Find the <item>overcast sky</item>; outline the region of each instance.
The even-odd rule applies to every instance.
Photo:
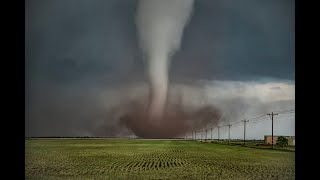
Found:
[[[118,103],[127,93],[145,83],[146,79],[144,66],[138,44],[135,20],[136,0],[67,0],[63,1],[41,0],[27,0],[25,12],[25,50],[26,72],[26,136],[35,136],[95,135],[93,126],[97,125],[100,121],[104,122],[106,108]],[[173,56],[170,69],[170,77],[171,83],[205,82],[205,88],[207,96],[213,98],[227,99],[231,96],[244,102],[251,102],[252,99],[257,98],[261,107],[269,106],[263,111],[254,111],[255,106],[246,109],[246,116],[254,116],[269,110],[273,111],[294,108],[295,69],[294,44],[295,29],[294,18],[294,0],[195,0],[193,15],[184,32],[180,50]],[[294,135],[294,116],[289,116],[282,121],[282,125],[275,128],[277,134]],[[266,125],[256,125],[247,137],[258,138],[269,132],[270,128]],[[287,101],[279,107],[265,105],[280,101]],[[235,121],[245,117],[233,117],[228,120]],[[241,130],[235,136],[243,137]]]

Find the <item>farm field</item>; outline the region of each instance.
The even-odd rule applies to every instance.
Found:
[[[202,143],[189,140],[159,140],[125,139],[55,139],[49,138],[29,139],[25,139],[25,175],[26,179],[295,179],[295,153],[276,150],[251,148],[211,143]]]

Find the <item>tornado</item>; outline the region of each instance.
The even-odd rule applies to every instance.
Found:
[[[194,2],[193,0],[139,0],[137,5],[136,22],[140,48],[141,48],[146,66],[146,72],[148,76],[149,84],[149,94],[150,94],[148,107],[149,119],[161,119],[166,109],[169,83],[169,73],[170,61],[173,54],[180,49],[181,40],[183,36],[183,31],[191,16]]]

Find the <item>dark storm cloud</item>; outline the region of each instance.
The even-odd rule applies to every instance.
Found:
[[[217,79],[253,79],[257,77],[271,77],[285,79],[294,79],[294,0],[272,0],[266,1],[246,0],[242,1],[220,0],[211,1],[207,0],[197,0],[195,4],[193,16],[190,23],[186,28],[181,51],[176,54],[172,62],[171,76],[178,77]],[[134,19],[136,2],[124,0],[118,1],[113,0],[105,1],[99,0],[91,1],[75,0],[61,1],[40,1],[28,0],[26,6],[26,60],[28,69],[31,76],[52,79],[62,82],[83,79],[90,77],[98,78],[104,75],[112,75],[115,79],[123,77],[132,77],[132,73],[137,73],[141,75],[144,68],[140,58],[136,40],[136,33]]]
[[[137,50],[133,16],[135,11],[135,1],[75,1],[71,0],[65,1],[34,1],[30,0],[26,6],[26,51],[27,73],[34,78],[40,78],[57,81],[61,83],[87,79],[88,78],[98,78],[104,75],[112,76],[114,78],[120,78],[124,75],[130,73]]]
[[[135,16],[136,0],[67,0],[63,1],[43,0],[26,0],[25,27],[26,94],[26,135],[82,135],[86,132],[90,132],[95,125],[100,123],[102,119],[110,118],[106,113],[106,107],[118,102],[120,92],[126,93],[126,85],[132,83],[145,80],[144,65],[141,58],[136,35]],[[290,83],[294,78],[294,1],[290,0],[196,0],[193,15],[190,22],[185,29],[180,51],[174,55],[169,77],[176,81],[187,79],[197,80],[202,79],[215,80],[239,80],[246,81],[250,80],[269,81],[284,79]],[[112,88],[119,93],[110,93],[105,97],[104,92]],[[124,86],[119,89],[119,84]]]
[[[186,28],[181,51],[177,53],[176,58],[173,62],[172,70],[181,74],[206,78],[237,80],[255,80],[258,78],[268,77],[294,80],[294,1],[288,0],[273,0],[267,1],[245,0],[241,1],[227,0],[216,1],[203,0],[195,1],[195,7],[194,14],[190,23]]]

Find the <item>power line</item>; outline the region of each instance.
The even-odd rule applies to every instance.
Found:
[[[262,115],[257,117],[249,118],[249,120],[258,119],[262,117],[267,116],[266,114],[264,115]]]
[[[265,121],[265,120],[270,118],[267,117],[265,118],[253,121],[251,121],[247,124],[253,124]],[[287,114],[285,115],[279,114],[279,118],[278,116],[277,120],[283,120],[283,118],[292,116],[293,115],[295,114]]]
[[[278,113],[281,114],[289,114],[296,113],[294,111],[292,112]]]
[[[279,114],[279,115],[284,117],[287,116],[293,116],[291,115],[295,116],[295,114],[293,113],[287,113],[283,114]]]
[[[275,112],[280,113],[281,112],[292,111],[296,109],[288,109],[286,110],[274,111]]]
[[[264,118],[263,120],[252,122],[247,123],[249,124],[253,124],[261,122],[264,122],[265,120]]]
[[[241,126],[241,123],[235,125],[231,124],[231,125],[235,127],[237,127]]]
[[[236,122],[231,125],[234,125],[240,123],[242,121],[236,121]]]
[[[288,109],[284,110],[274,111],[270,114],[266,114],[250,118],[247,118],[246,120],[245,127],[247,123],[251,124],[258,123],[264,121],[269,117],[272,121],[272,138],[273,136],[273,116],[278,115],[279,115],[279,118],[277,119],[281,119],[290,116],[290,115],[294,115],[295,112],[293,111],[296,109]],[[242,120],[238,121],[235,121],[232,123],[227,124],[218,126],[218,141],[220,141],[220,128],[223,127],[229,127],[229,143],[230,141],[230,130],[231,126],[236,126],[236,127],[241,125],[241,122],[245,122]],[[205,139],[207,139],[207,132],[208,130],[206,126],[205,129],[201,131],[193,131],[192,133],[192,137],[195,139],[201,139],[204,135],[205,132]],[[199,135],[202,137],[197,137],[197,132],[201,134]],[[213,128],[211,128],[211,140],[212,138],[212,132]],[[245,140],[245,131],[244,133],[244,142]],[[250,119],[250,123],[249,121]],[[275,113],[276,112],[278,113]]]
[[[264,118],[256,120],[250,121],[250,123],[255,123],[263,121],[267,119],[268,119],[268,117],[264,117]]]
[[[279,116],[279,118],[277,118],[282,120],[289,117],[294,117],[294,114],[289,114],[287,115],[283,116],[285,115]]]

